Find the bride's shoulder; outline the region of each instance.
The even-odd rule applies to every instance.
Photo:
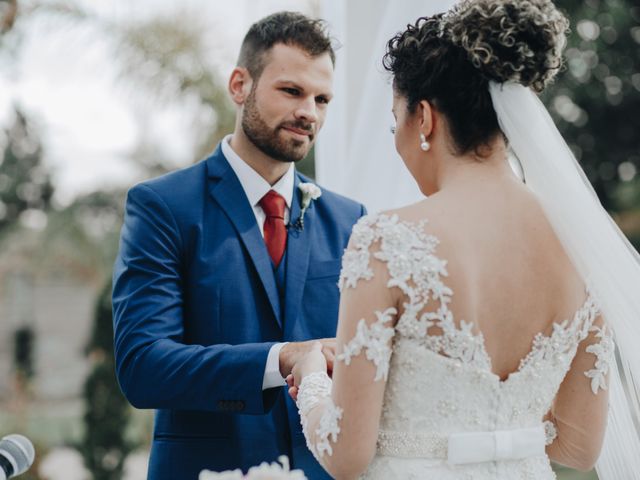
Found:
[[[433,198],[428,198],[413,204],[394,209],[389,210],[379,213],[384,218],[393,218],[398,223],[413,226],[420,226],[420,229],[431,234],[441,234],[445,233],[447,224],[451,216],[446,214],[446,206],[439,199]]]
[[[359,279],[368,279],[376,278],[386,286],[389,276],[403,275],[408,271],[407,259],[417,262],[433,254],[440,240],[427,231],[428,219],[424,216],[412,211],[412,205],[405,207],[362,216],[354,227],[347,248],[343,257],[343,265],[339,286],[341,290],[345,287],[355,287]]]
[[[400,240],[391,242],[396,245],[408,243],[416,247],[425,242],[431,244],[437,238],[437,232],[442,232],[443,217],[441,210],[437,204],[432,204],[430,200],[424,200],[417,203],[402,207],[364,216],[358,221],[353,230],[350,246],[358,248],[374,248],[379,240],[396,238]]]

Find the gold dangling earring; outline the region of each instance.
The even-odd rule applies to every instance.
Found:
[[[420,133],[420,146],[421,150],[425,151],[425,152],[430,150],[430,144],[426,139],[425,135],[422,133]]]

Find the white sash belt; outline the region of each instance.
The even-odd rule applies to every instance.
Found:
[[[543,456],[545,452],[545,431],[543,425],[535,427],[509,430],[458,433],[448,435],[436,433],[408,433],[402,432],[380,431],[378,438],[378,454],[382,455],[411,458],[441,459],[452,465],[458,465],[496,461],[516,460],[532,457]]]
[[[540,427],[486,432],[472,432],[449,435],[448,440],[448,450],[447,463],[454,465],[495,461],[516,460],[531,457],[541,456],[545,454],[545,433],[544,428],[541,424]]]

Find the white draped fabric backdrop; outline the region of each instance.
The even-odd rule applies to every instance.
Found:
[[[371,213],[412,203],[423,197],[396,151],[390,129],[393,125],[391,77],[381,66],[387,40],[421,16],[426,16],[445,11],[455,4],[455,0],[324,0],[320,16],[329,22],[332,34],[342,45],[336,53],[337,59],[334,89],[335,93],[323,131],[319,137],[316,152],[316,178],[322,186],[364,203]]]

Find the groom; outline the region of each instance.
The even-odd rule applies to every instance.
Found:
[[[135,407],[157,409],[148,478],[155,480],[195,480],[202,469],[221,470],[250,467],[284,454],[312,480],[329,478],[307,450],[296,409],[282,386],[294,363],[312,347],[311,339],[322,339],[329,366],[333,362],[339,297],[337,286],[341,256],[354,223],[365,213],[361,205],[325,190],[319,190],[293,166],[307,155],[323,123],[331,95],[335,55],[322,23],[296,13],[280,12],[253,24],[243,42],[237,66],[230,76],[228,90],[237,110],[235,129],[207,159],[188,168],[136,185],[128,194],[119,254],[115,265],[113,296],[117,375],[124,394]]]

